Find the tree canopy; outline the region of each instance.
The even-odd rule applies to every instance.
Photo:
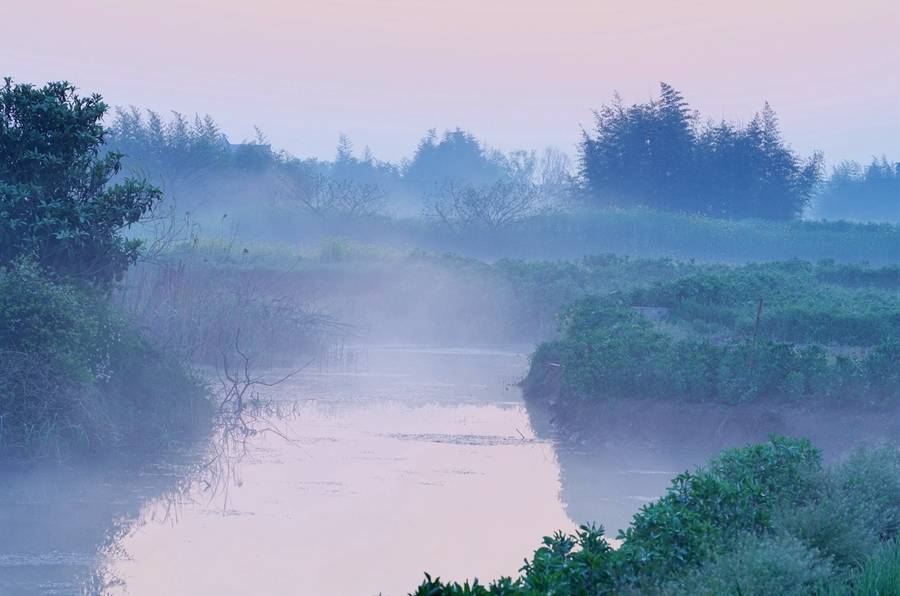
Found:
[[[44,268],[65,276],[93,281],[108,281],[121,275],[137,256],[140,242],[124,238],[121,231],[141,219],[161,197],[161,191],[144,181],[128,178],[114,185],[109,182],[120,170],[121,153],[102,151],[106,132],[101,121],[108,108],[99,95],[79,96],[74,86],[64,82],[53,82],[39,88],[29,84],[15,84],[8,77],[0,91],[0,266],[25,256]]]
[[[436,186],[445,183],[482,185],[490,184],[509,177],[512,169],[505,156],[495,151],[489,151],[471,134],[459,128],[452,131],[446,131],[440,137],[433,128],[419,143],[413,157],[404,170],[404,180],[425,192],[433,192]]]
[[[588,195],[597,203],[621,206],[640,205],[660,209],[722,217],[755,217],[769,219],[789,219],[799,216],[807,205],[821,177],[821,157],[818,153],[806,160],[797,156],[783,141],[775,113],[768,104],[745,127],[725,121],[700,124],[700,117],[673,86],[661,82],[659,96],[647,103],[625,107],[619,97],[595,113],[595,130],[584,132],[581,145],[580,172]]]

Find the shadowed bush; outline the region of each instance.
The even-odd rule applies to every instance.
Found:
[[[22,261],[0,272],[0,393],[0,455],[50,457],[64,457],[68,451],[93,452],[127,446],[151,450],[185,438],[198,431],[209,418],[210,408],[205,387],[184,365],[149,345],[140,335],[111,310],[103,296],[92,289],[50,279],[34,265]]]

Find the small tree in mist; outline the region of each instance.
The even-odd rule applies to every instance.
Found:
[[[158,113],[151,110],[141,113],[135,106],[128,109],[117,108],[106,141],[108,146],[123,154],[125,164],[160,184],[169,196],[176,195],[187,186],[201,184],[230,164],[233,156],[230,142],[210,115],[201,118],[198,114],[192,121],[180,113],[174,111],[167,122]]]
[[[524,180],[503,180],[488,184],[477,185],[446,182],[440,186],[439,192],[431,207],[431,215],[455,232],[470,228],[483,228],[494,230],[505,228],[525,218],[539,213],[544,210],[539,188],[532,183]]]
[[[294,168],[284,176],[284,194],[288,201],[301,205],[306,211],[319,216],[334,215],[343,215],[357,217],[374,216],[382,214],[386,206],[387,192],[377,184],[360,182],[349,179],[335,179],[300,168]]]
[[[510,177],[510,165],[501,153],[487,149],[471,134],[458,128],[452,131],[445,131],[441,137],[434,128],[421,140],[412,158],[406,165],[403,172],[404,181],[423,193],[433,193],[436,187],[445,183],[478,185],[491,183]]]
[[[900,219],[900,162],[891,163],[883,155],[880,159],[873,159],[871,163],[864,167],[855,162],[846,161],[833,168],[832,173],[817,201],[816,214],[824,218],[899,223]]]
[[[44,268],[66,276],[96,281],[107,281],[120,276],[137,257],[140,241],[125,238],[120,232],[140,220],[161,198],[160,190],[142,180],[127,178],[116,184],[109,183],[121,168],[122,154],[117,152],[102,153],[106,132],[101,122],[108,108],[99,95],[79,97],[74,86],[64,82],[50,83],[40,88],[26,84],[14,84],[8,77],[0,91],[0,266],[24,257],[31,259]]]

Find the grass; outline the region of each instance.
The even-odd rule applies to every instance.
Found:
[[[876,269],[861,265],[836,269],[833,263],[792,262],[709,268],[698,273],[688,269],[683,277],[626,291],[579,299],[560,316],[560,337],[537,347],[525,385],[528,396],[558,393],[564,402],[618,398],[639,398],[738,403],[765,399],[792,404],[813,402],[872,403],[896,402],[900,395],[900,295],[892,288],[894,268]]]
[[[450,252],[469,257],[491,260],[506,258],[529,259],[576,259],[591,254],[616,253],[641,258],[668,258],[737,264],[746,262],[797,259],[811,260],[832,259],[841,262],[869,262],[878,266],[900,262],[900,226],[888,224],[866,224],[799,220],[784,222],[756,220],[725,220],[640,209],[588,210],[526,218],[499,230],[472,229],[455,232],[436,222],[422,218],[368,217],[311,217],[285,204],[235,215],[242,241],[266,240],[297,244],[315,242],[336,236],[365,244],[377,243],[403,251],[418,250],[436,253]],[[218,230],[220,214],[211,218],[207,227]]]

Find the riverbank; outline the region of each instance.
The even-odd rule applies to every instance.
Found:
[[[900,572],[900,549],[895,541],[900,533],[900,452],[893,448],[858,451],[834,466],[823,466],[820,452],[807,440],[774,436],[767,441],[726,450],[703,466],[675,477],[665,495],[646,504],[616,537],[618,545],[613,549],[602,526],[583,525],[573,534],[558,532],[543,539],[543,543],[523,565],[520,575],[483,583],[449,584],[428,576],[414,594],[423,596],[464,593],[476,596],[535,596],[548,593],[583,594],[656,594],[663,596],[747,594],[752,596],[826,594],[880,596],[896,594]]]

